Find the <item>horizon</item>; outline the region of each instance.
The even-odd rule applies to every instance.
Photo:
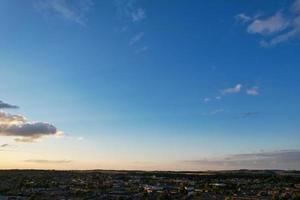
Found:
[[[205,2],[192,0],[187,3],[180,0],[153,2],[142,0],[40,0],[19,1],[15,0],[2,0],[0,4],[0,46],[0,170],[19,169],[80,170],[183,171],[266,170],[300,170],[300,95],[299,91],[300,75],[300,20],[300,0],[282,0],[266,1],[254,0],[225,2],[220,0]]]

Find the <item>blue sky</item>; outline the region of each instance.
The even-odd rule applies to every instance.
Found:
[[[0,146],[0,158],[8,162],[0,168],[41,168],[88,169],[92,168],[198,170],[212,169],[263,168],[299,169],[300,160],[292,156],[289,161],[282,162],[282,155],[300,155],[299,130],[299,115],[300,55],[300,0],[258,1],[211,1],[203,2],[192,0],[188,2],[179,0],[169,1],[123,0],[105,1],[81,0],[33,0],[29,1],[1,0],[0,5],[0,101]],[[242,157],[237,155],[245,156],[237,163],[225,163],[226,158],[234,159]],[[16,122],[17,115],[25,118]],[[219,162],[225,164],[220,167]],[[8,105],[17,105],[17,108]]]

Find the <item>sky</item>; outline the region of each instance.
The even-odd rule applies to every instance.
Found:
[[[179,170],[270,169],[300,169],[300,90],[300,0],[265,0],[225,1],[219,0],[203,1],[163,0],[159,1],[137,0],[30,0],[26,1],[10,0],[0,0],[0,169],[104,169]]]

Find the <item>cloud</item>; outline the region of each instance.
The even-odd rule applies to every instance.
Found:
[[[73,162],[70,160],[42,160],[44,159],[39,160],[29,159],[31,160],[26,160],[24,161],[30,163],[45,164],[65,164]]]
[[[263,47],[272,47],[285,42],[289,41],[293,39],[300,39],[300,0],[296,0],[290,5],[290,9],[282,8],[273,15],[263,18],[259,16],[253,17],[246,16],[245,14],[240,14],[235,16],[236,19],[243,22],[243,24],[247,24],[247,32],[251,34],[256,34],[261,36],[262,38],[259,43]]]
[[[252,34],[258,34],[267,35],[276,33],[283,30],[288,27],[289,23],[282,15],[281,12],[277,12],[274,16],[269,17],[265,19],[257,19],[255,20],[248,26],[247,31]]]
[[[1,146],[0,144],[0,148],[4,148],[9,146],[9,144],[2,144]]]
[[[35,140],[48,135],[56,135],[58,131],[57,131],[56,127],[48,123],[40,122],[26,122],[26,123],[15,125],[8,125],[10,126],[4,125],[0,125],[0,135],[3,136],[15,136],[19,137],[15,139],[15,141],[20,142],[34,142]]]
[[[8,104],[9,103],[4,103],[4,102],[0,100],[0,109],[17,109],[18,107],[19,106]]]
[[[204,116],[206,116],[210,117],[211,116],[215,116],[224,112],[226,110],[222,109],[216,109],[209,112],[203,113],[201,114]]]
[[[37,0],[39,1],[34,1],[34,5],[37,10],[44,14],[49,15],[54,15],[63,19],[77,23],[81,25],[85,25],[86,18],[86,14],[94,4],[92,0],[72,0],[74,1],[68,0]]]
[[[131,39],[129,43],[131,45],[133,45],[138,42],[144,37],[144,33],[142,32],[141,32],[137,34],[133,37]]]
[[[145,12],[142,8],[138,8],[137,10],[132,12],[131,14],[132,20],[132,22],[137,22],[141,21],[146,18]]]
[[[137,7],[136,2],[136,0],[115,0],[115,5],[117,9],[118,16],[123,20],[129,21],[133,23],[142,21],[142,20],[146,19],[146,13],[144,9],[140,7]]]
[[[238,21],[244,23],[248,22],[252,20],[252,17],[245,15],[247,14],[241,13],[237,15],[236,14],[235,19]]]
[[[0,151],[12,151],[16,146],[9,144],[5,143],[5,144],[0,145]]]
[[[44,122],[31,122],[27,120],[24,116],[18,115],[14,115],[0,111],[0,136],[10,136],[15,137],[15,141],[20,142],[33,142],[36,140],[45,136],[55,136],[61,134],[54,125]]]
[[[299,38],[300,36],[300,16],[299,16],[295,18],[294,18],[291,24],[290,30],[281,34],[278,35],[274,37],[270,40],[269,41],[265,40],[263,40],[260,42],[261,46],[266,47],[271,47],[276,45],[287,41],[294,38]]]
[[[140,22],[146,19],[147,17],[145,9],[141,7],[138,3],[140,1],[134,0],[114,0],[114,4],[117,12],[117,15],[121,23],[121,28],[119,29],[121,33],[125,32],[130,33],[129,40],[129,46],[133,46],[135,44],[139,43],[145,35],[143,31],[133,31],[132,27],[135,26],[134,30],[139,30],[135,27],[138,27],[139,23]],[[140,44],[142,45],[137,45],[132,48],[136,54],[147,52],[149,48],[147,44]]]
[[[224,109],[217,109],[215,110],[210,112],[209,115],[213,116],[224,112]]]
[[[122,23],[122,26],[120,30],[122,32],[127,31],[125,32],[130,32],[131,28],[132,25],[137,26],[138,22],[140,22],[146,19],[147,18],[145,9],[144,9],[140,6],[137,4],[138,0],[114,0],[115,5],[117,12],[117,14],[119,18]],[[144,32],[140,31],[139,32],[131,33],[132,35],[130,39],[129,40],[129,45],[131,46],[134,44],[139,42],[144,36]],[[140,53],[145,52],[150,48],[146,45],[142,45],[144,46],[136,47],[135,49],[135,53]]]
[[[211,98],[207,97],[202,100],[206,103],[211,101]]]
[[[246,90],[246,92],[248,95],[255,96],[259,95],[259,90],[258,92],[259,88],[257,87],[253,87],[251,88]]]
[[[143,47],[137,50],[136,53],[140,53],[148,51],[149,47],[147,46],[143,46]]]
[[[291,11],[295,14],[300,14],[300,0],[294,0],[296,1],[292,4],[291,9]]]
[[[2,112],[0,110],[0,123],[3,124],[18,124],[26,122],[26,118],[20,115],[13,115],[8,113]]]
[[[239,93],[240,92],[242,88],[242,84],[237,84],[236,86],[232,88],[228,88],[221,91],[221,92],[223,95],[230,94]]]
[[[248,118],[257,116],[259,113],[260,112],[243,112],[245,113],[241,113],[241,117],[244,118]]]
[[[206,159],[183,161],[188,164],[195,165],[199,165],[199,167],[204,168],[221,170],[222,169],[277,169],[296,170],[300,170],[300,150],[282,150],[278,151],[274,151],[254,153],[244,154],[236,154],[214,159]]]

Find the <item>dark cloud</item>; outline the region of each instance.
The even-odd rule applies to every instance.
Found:
[[[264,152],[244,154],[240,154],[230,155],[222,158],[216,159],[208,159],[196,160],[184,161],[186,164],[197,165],[202,168],[215,169],[219,170],[224,169],[273,169],[296,170],[300,170],[300,150],[279,150],[281,151]]]
[[[15,109],[20,108],[18,106],[9,104],[4,102],[0,100],[0,109]]]
[[[22,142],[31,142],[44,136],[57,134],[57,130],[56,127],[48,123],[41,122],[33,123],[27,122],[27,123],[8,125],[1,125],[0,123],[0,136],[16,136],[21,138],[16,138],[15,141]]]
[[[0,148],[4,148],[10,145],[8,144],[2,144],[1,146],[0,144]]]
[[[14,141],[21,142],[34,142],[35,140],[45,136],[56,135],[59,133],[56,127],[53,125],[49,123],[43,122],[31,122],[29,121],[24,117],[20,115],[13,115],[8,113],[2,112],[0,112],[0,136],[10,136],[17,137]]]
[[[70,160],[35,160],[29,159],[31,160],[25,160],[25,162],[32,163],[36,163],[41,164],[39,163],[44,164],[64,164],[73,162]]]
[[[56,127],[48,123],[40,122],[36,122],[38,123],[26,123],[18,125],[14,125],[10,126],[4,130],[3,130],[7,135],[20,136],[26,137],[27,136],[33,136],[31,137],[42,135],[48,135],[55,134],[57,131]],[[0,132],[2,132],[1,127],[0,128]]]

